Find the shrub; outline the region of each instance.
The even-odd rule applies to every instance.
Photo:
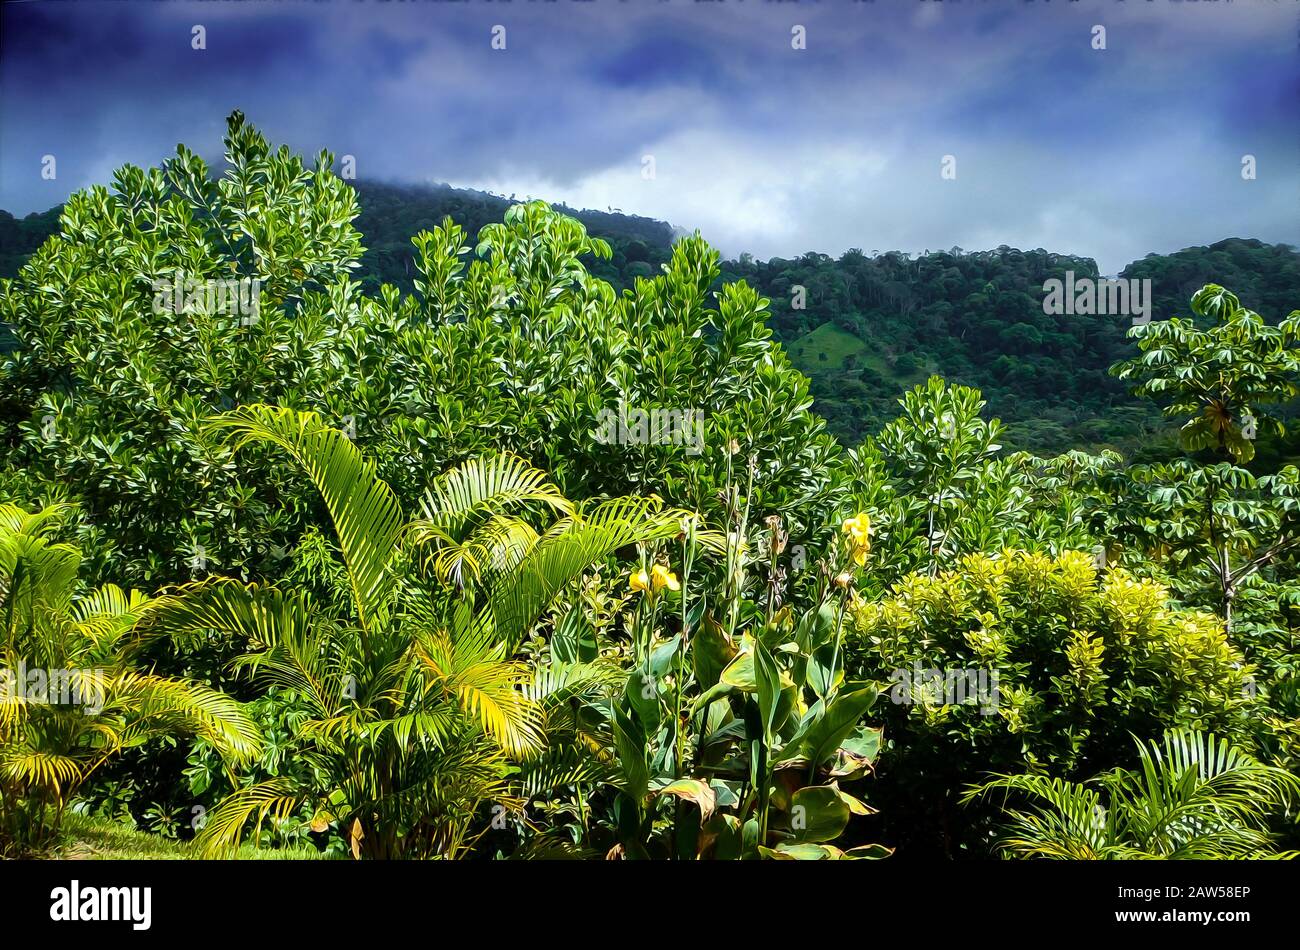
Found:
[[[888,745],[880,766],[882,808],[891,823],[912,824],[930,847],[985,850],[988,812],[953,809],[961,785],[988,773],[1028,769],[1067,778],[1088,776],[1131,760],[1131,734],[1144,737],[1182,725],[1236,737],[1244,732],[1249,670],[1214,615],[1174,608],[1163,586],[1116,569],[1099,574],[1090,555],[1069,551],[1057,557],[1008,550],[1000,555],[973,554],[936,576],[915,574],[899,582],[879,603],[857,603],[852,615],[852,669],[865,677],[889,682],[891,703],[881,703]],[[984,671],[984,695],[973,697],[933,689],[933,669],[960,683],[966,671]]]

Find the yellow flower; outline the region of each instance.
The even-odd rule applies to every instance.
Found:
[[[652,567],[652,581],[655,591],[665,587],[673,591],[680,591],[680,584],[675,574],[670,571],[663,565],[657,564]]]
[[[629,586],[632,591],[647,591],[650,587],[650,579],[645,570],[641,570],[631,574],[629,580]]]
[[[871,527],[869,516],[864,512],[843,521],[842,529],[848,540],[849,551],[853,562],[860,567],[866,563],[871,547],[870,537]]]
[[[855,542],[862,540],[868,540],[871,532],[871,526],[868,514],[864,512],[843,521],[843,532],[852,537]]]

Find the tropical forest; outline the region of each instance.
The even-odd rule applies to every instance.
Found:
[[[220,163],[182,147],[153,168],[127,166],[45,214],[0,217],[0,322],[0,853],[8,857],[131,856],[334,859],[852,860],[1197,859],[1292,857],[1300,848],[1300,455],[1289,426],[1300,392],[1300,253],[1244,237],[1133,262],[1120,276],[1153,284],[1149,318],[1046,313],[1044,282],[1101,277],[1092,259],[1040,250],[853,251],[788,260],[725,259],[702,237],[650,219],[449,188],[352,183],[327,151],[310,158],[273,144],[238,111],[228,118]]]

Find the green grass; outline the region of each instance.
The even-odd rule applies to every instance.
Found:
[[[190,844],[141,831],[109,820],[72,814],[66,817],[62,829],[62,842],[48,853],[47,858],[82,860],[185,860],[198,858]],[[235,857],[239,860],[313,860],[322,857],[314,848],[281,849],[260,849],[245,843]]]
[[[788,348],[792,362],[806,375],[811,375],[842,370],[847,359],[851,356],[858,356],[859,365],[873,365],[873,360],[863,354],[868,348],[865,342],[832,323],[827,322],[790,344]],[[825,353],[828,358],[824,361],[820,359],[820,353]]]
[[[901,372],[890,364],[880,349],[844,330],[831,322],[827,322],[789,344],[787,350],[793,364],[808,377],[840,372],[850,368],[845,364],[854,356],[853,368],[866,368],[888,384],[891,397],[925,380],[930,374],[939,372],[939,368],[933,359],[927,359],[910,373]],[[826,353],[826,360],[821,359],[821,353]]]

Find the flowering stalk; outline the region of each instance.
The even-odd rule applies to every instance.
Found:
[[[842,532],[846,540],[845,544],[847,560],[858,567],[864,567],[870,553],[872,527],[868,513],[860,512],[855,516],[844,521],[842,525]],[[845,563],[835,578],[835,585],[844,591],[837,613],[831,664],[829,673],[830,679],[827,689],[827,703],[838,692],[837,670],[839,666],[842,638],[842,626],[847,601],[851,593],[854,577]]]

